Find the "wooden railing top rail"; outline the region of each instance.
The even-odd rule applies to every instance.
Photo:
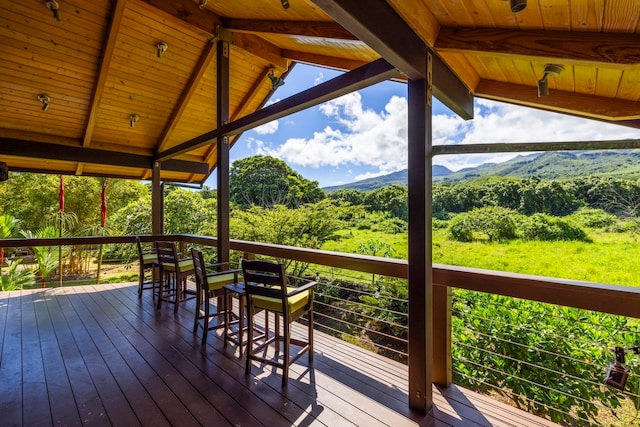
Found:
[[[603,284],[581,281],[445,265],[433,264],[433,280],[435,285],[453,287],[489,293],[626,316],[640,318],[640,288]],[[405,279],[408,279],[408,262],[404,260],[292,247],[265,243],[231,240],[230,245],[232,250],[357,271]],[[135,243],[135,236],[92,236],[88,237],[53,238],[41,239],[0,239],[0,247],[20,247]],[[152,242],[156,240],[171,240],[215,247],[217,241],[215,237],[180,234],[173,235],[140,235],[142,242]]]

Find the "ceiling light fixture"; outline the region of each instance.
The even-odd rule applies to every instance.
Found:
[[[60,21],[59,12],[59,4],[54,0],[44,0],[44,2],[48,9],[52,11],[53,12],[53,16],[56,20]]]
[[[202,11],[203,10],[206,8],[206,3],[207,5],[208,0],[199,0],[199,7]]]
[[[47,111],[50,105],[50,98],[48,95],[44,94],[40,94],[37,98],[42,104],[42,111]]]
[[[510,6],[511,12],[515,13],[519,12],[523,10],[527,7],[527,0],[510,0]]]
[[[544,73],[542,77],[538,82],[538,96],[540,97],[549,96],[549,91],[547,77],[550,76],[554,77],[558,75],[562,71],[564,70],[563,66],[554,64],[546,64],[544,68]]]
[[[288,9],[290,5],[289,6],[289,1],[287,0],[281,0],[282,7],[286,10]]]
[[[275,90],[285,84],[285,80],[280,77],[275,76],[274,72],[275,72],[274,68],[271,68],[269,73],[268,76],[271,82],[272,86],[272,90]]]
[[[158,58],[161,58],[164,52],[168,49],[168,45],[166,42],[162,41],[156,45],[157,50],[157,54]]]
[[[139,119],[139,117],[137,114],[133,114],[131,115],[130,116],[130,127],[133,128],[134,128],[136,123]]]

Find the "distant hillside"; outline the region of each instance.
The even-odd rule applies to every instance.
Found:
[[[361,191],[367,191],[386,186],[395,185],[400,185],[407,186],[408,180],[408,169],[403,170],[386,175],[337,186],[326,187],[322,189],[327,193],[331,193],[343,189],[353,189]],[[453,173],[450,169],[440,165],[433,165],[433,176],[443,177]]]
[[[493,176],[507,176],[524,178],[534,176],[544,179],[566,178],[595,175],[631,179],[640,179],[640,150],[617,150],[615,151],[583,151],[539,153],[527,155],[521,155],[501,163],[488,163],[472,168],[467,168],[454,172],[442,166],[434,165],[434,182],[460,182],[472,179]],[[394,184],[407,185],[407,169],[395,173],[339,186],[329,187],[323,189],[328,193],[343,189],[354,189],[362,191],[366,191]]]

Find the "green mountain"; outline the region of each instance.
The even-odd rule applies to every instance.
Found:
[[[327,193],[331,193],[343,189],[352,189],[362,191],[367,191],[391,185],[400,185],[407,186],[408,180],[408,170],[406,169],[386,175],[380,176],[342,185],[322,188]],[[452,170],[440,165],[434,165],[432,169],[434,177],[444,177],[454,173]]]
[[[640,179],[640,150],[613,150],[611,151],[570,151],[539,153],[518,156],[510,160],[500,163],[488,163],[472,168],[467,168],[454,172],[442,166],[434,165],[434,182],[461,182],[473,179],[494,176],[506,176],[523,178],[534,176],[545,179],[571,178],[575,177],[597,175],[628,179]],[[394,184],[407,185],[407,169],[391,174],[343,185],[324,188],[325,192],[329,193],[342,189],[354,189],[362,191],[366,191]]]

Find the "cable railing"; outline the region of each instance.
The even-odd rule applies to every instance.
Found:
[[[640,343],[640,289],[627,287],[450,266],[433,265],[433,354],[446,362],[434,365],[434,380],[444,385],[453,383],[511,401],[514,405],[563,424],[582,425],[600,424],[621,425],[637,423],[640,419],[635,417],[640,401],[640,362],[632,349]],[[304,266],[292,280],[317,280],[315,310],[318,329],[396,360],[407,362],[408,306],[406,295],[408,268],[407,261],[401,260],[296,248],[247,241],[231,241],[232,259],[236,264],[240,258],[272,258]],[[41,245],[116,244],[133,244],[135,236],[99,237],[55,239],[8,239],[0,242],[5,248]],[[216,238],[187,235],[142,236],[142,241],[173,240],[184,245],[196,245],[214,256]],[[611,349],[626,349],[627,359],[621,363]],[[612,376],[608,386],[604,384],[607,375]]]

